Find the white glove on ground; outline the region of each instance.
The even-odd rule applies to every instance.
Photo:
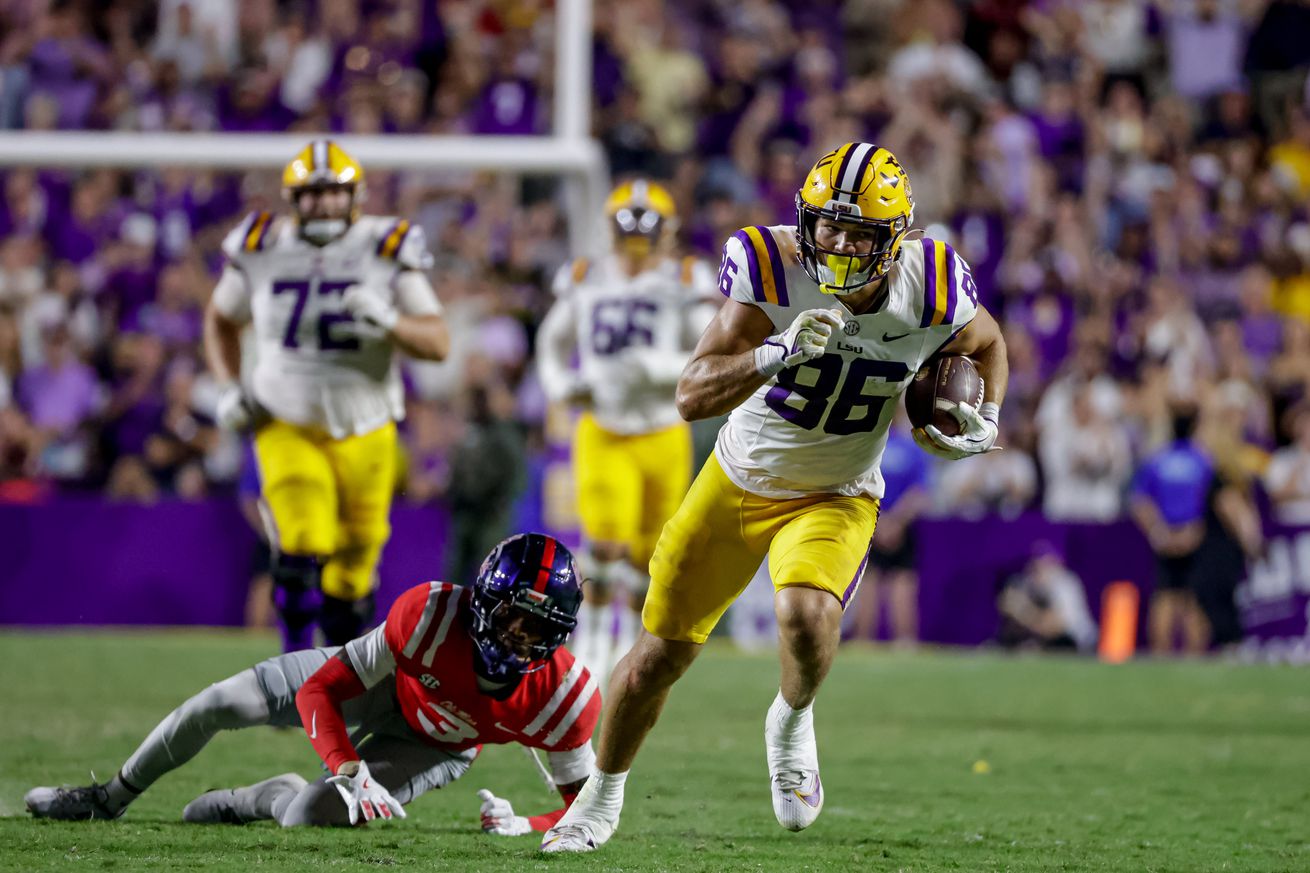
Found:
[[[787,368],[821,356],[834,329],[840,329],[845,323],[838,310],[832,309],[812,309],[801,312],[784,332],[767,338],[764,344],[754,350],[756,369],[763,375],[770,377]]]
[[[343,307],[357,320],[389,332],[393,330],[399,318],[399,312],[392,304],[385,300],[378,294],[360,285],[355,285],[347,289],[342,298]]]
[[[478,796],[482,801],[480,809],[481,825],[484,832],[500,836],[520,836],[532,831],[528,818],[516,815],[509,801],[495,796],[492,792],[486,789],[478,790]]]
[[[988,401],[976,409],[969,404],[959,403],[952,412],[963,427],[959,436],[946,436],[934,425],[914,429],[913,434],[916,441],[923,449],[937,456],[953,460],[1001,449],[995,445],[998,434],[999,405]]]
[[[372,777],[365,761],[343,763],[336,774],[326,782],[336,787],[347,806],[350,825],[358,824],[361,814],[365,822],[379,818],[386,819],[407,817],[402,805],[379,783]]]

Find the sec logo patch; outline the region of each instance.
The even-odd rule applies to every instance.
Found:
[[[435,677],[430,674],[424,673],[419,678],[420,683],[424,686],[430,689],[435,689],[441,684]]]
[[[843,327],[843,332],[848,336],[852,336],[857,335],[860,331],[860,324],[854,320],[846,321]]]

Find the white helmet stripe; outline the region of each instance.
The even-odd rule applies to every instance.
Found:
[[[838,182],[838,187],[841,191],[836,198],[839,202],[851,204],[855,204],[855,193],[858,188],[859,181],[870,153],[877,147],[869,143],[858,143],[852,150],[842,178]]]
[[[321,173],[326,173],[330,172],[330,164],[328,146],[328,140],[314,140],[312,152],[314,165],[312,169]]]

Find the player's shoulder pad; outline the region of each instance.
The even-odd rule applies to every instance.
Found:
[[[556,273],[552,282],[552,293],[556,296],[565,296],[577,286],[585,282],[592,271],[593,262],[590,258],[579,257],[562,265]]]
[[[456,619],[463,590],[461,586],[438,581],[433,581],[413,587],[400,596],[391,607],[386,620],[386,633],[388,644],[398,658],[424,658],[444,641]]]
[[[723,294],[740,302],[784,306],[790,306],[786,270],[795,257],[794,229],[783,226],[749,226],[737,231],[725,243],[718,285]]]
[[[375,217],[375,254],[379,259],[396,263],[400,269],[421,270],[428,269],[432,264],[432,258],[427,248],[425,236],[422,227],[407,219],[391,217]]]
[[[600,714],[601,704],[598,681],[566,648],[557,649],[547,669],[539,671],[535,695],[528,705],[532,710],[525,714],[531,717],[523,732],[530,745],[541,748],[565,750],[577,747],[588,740],[593,733]]]
[[[944,325],[961,327],[972,318],[978,307],[977,289],[966,261],[949,243],[926,237],[904,244],[902,257],[907,259],[905,266],[913,270],[915,260],[921,263],[921,290],[915,297],[914,311],[919,317],[920,327],[927,328]]]
[[[230,231],[222,242],[221,249],[230,260],[237,261],[244,257],[264,250],[274,235],[272,231],[277,219],[274,213],[266,211],[255,211],[250,213],[235,227]]]

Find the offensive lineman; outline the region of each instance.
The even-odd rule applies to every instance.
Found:
[[[292,217],[253,212],[222,243],[228,262],[205,313],[204,345],[209,367],[224,388],[216,412],[221,425],[236,430],[252,429],[273,561],[271,568],[285,651],[311,647],[316,620],[328,645],[340,645],[357,636],[372,616],[375,567],[390,532],[388,516],[395,477],[397,442],[395,422],[403,416],[403,393],[393,351],[428,360],[443,360],[450,342],[437,297],[423,272],[430,261],[421,229],[400,218],[362,215],[364,169],[334,142],[318,139],[301,151],[283,170],[283,193],[293,209]],[[256,363],[248,386],[241,383],[241,331],[248,321],[254,324]]]
[[[448,785],[468,771],[482,744],[518,743],[547,751],[552,778],[567,805],[587,778],[594,757],[590,741],[601,706],[597,683],[562,645],[575,625],[582,590],[570,552],[550,536],[529,533],[504,540],[489,554],[471,588],[436,581],[415,586],[396,600],[383,624],[343,646],[294,652],[266,660],[196,694],[163,719],[108,783],[72,788],[36,787],[24,799],[34,817],[65,820],[116,819],[147,787],[193,758],[218,732],[262,725],[302,725],[328,772],[312,783],[291,772],[243,788],[210,790],[186,806],[183,820],[196,823],[241,823],[271,819],[285,826],[353,824],[406,816],[403,806],[427,791]],[[482,790],[482,825],[490,833],[513,836],[549,827],[564,809],[531,818],[516,815],[508,802]]]
[[[613,252],[593,262],[582,258],[562,267],[553,282],[556,301],[538,331],[538,367],[544,389],[552,402],[572,402],[585,410],[578,421],[573,450],[577,503],[586,549],[580,556],[587,587],[575,652],[602,682],[613,659],[627,651],[636,638],[635,626],[649,580],[647,567],[661,528],[681,502],[692,479],[692,435],[673,402],[677,381],[696,341],[718,308],[712,271],[694,258],[675,259],[669,255],[677,230],[674,200],[665,187],[640,179],[617,186],[607,199],[605,210],[614,239]],[[611,636],[610,605],[615,598],[621,601],[618,640]]]
[[[671,686],[689,668],[715,624],[768,554],[780,634],[781,688],[765,719],[766,754],[775,816],[784,828],[800,831],[816,819],[824,802],[811,706],[839,643],[841,615],[862,575],[883,489],[879,463],[898,398],[921,365],[937,353],[968,355],[986,381],[980,408],[962,404],[954,411],[963,433],[949,438],[932,426],[914,435],[924,449],[953,460],[992,450],[1008,377],[1005,344],[995,320],[981,307],[967,265],[946,243],[928,239],[909,241],[914,202],[905,170],[888,150],[866,143],[848,143],[818,160],[797,195],[797,227],[747,227],[726,242],[718,287],[729,299],[703,336],[678,384],[678,408],[690,420],[732,411],[712,455],[657,543],[643,619],[645,632],[617,667],[610,683],[596,770],[573,806],[542,841],[543,852],[592,851],[607,841],[618,825],[627,773],[647,733],[657,720]]]

